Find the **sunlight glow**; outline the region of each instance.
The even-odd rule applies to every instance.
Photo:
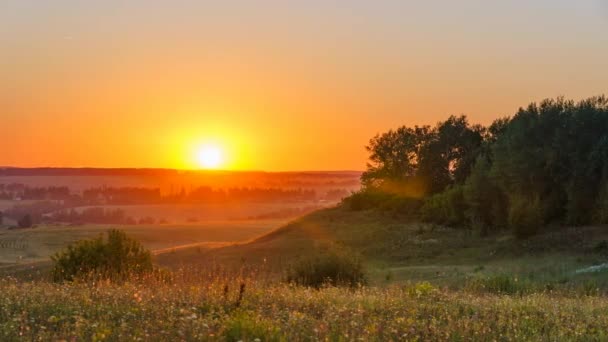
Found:
[[[215,169],[221,166],[223,162],[223,158],[222,151],[219,147],[215,146],[202,146],[197,152],[197,156],[196,156],[198,164],[201,168],[210,169]]]

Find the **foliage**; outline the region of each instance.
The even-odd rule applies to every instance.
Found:
[[[55,281],[71,281],[78,278],[91,276],[116,280],[134,275],[142,274],[152,271],[151,254],[139,242],[128,237],[124,232],[117,230],[109,230],[105,239],[101,236],[95,239],[81,241],[69,246],[64,250],[52,256],[53,263],[52,276]]]
[[[410,296],[416,298],[420,298],[429,296],[438,292],[438,291],[432,284],[427,281],[423,281],[425,282],[420,282],[415,284],[412,286],[407,288]]]
[[[422,203],[420,199],[412,197],[370,189],[365,189],[352,194],[352,195],[343,200],[343,203],[347,205],[350,209],[357,211],[366,210],[377,208],[383,211],[389,211],[412,217],[416,216]]]
[[[391,193],[400,185],[417,184],[419,198],[426,198],[420,214],[426,220],[447,225],[470,226],[484,235],[508,228],[519,237],[533,236],[541,226],[549,222],[578,225],[607,222],[608,212],[608,133],[608,99],[602,96],[590,98],[576,103],[562,98],[545,100],[520,109],[513,117],[497,119],[487,128],[469,124],[465,116],[451,117],[432,128],[428,126],[409,128],[405,126],[375,137],[368,146],[371,161],[362,179],[363,187]],[[453,203],[460,195],[462,191],[462,203]]]
[[[507,201],[504,195],[491,177],[490,173],[490,164],[486,157],[481,156],[477,161],[470,175],[463,186],[463,196],[466,216],[469,223],[473,229],[480,233],[480,235],[485,236],[492,232],[499,231],[507,225]]]
[[[463,193],[463,186],[456,186],[450,187],[443,192],[431,196],[427,198],[420,210],[421,218],[425,221],[448,226],[457,227],[465,224],[465,212],[466,208]]]
[[[310,287],[319,288],[324,285],[339,286],[356,286],[367,282],[366,276],[362,262],[359,258],[351,253],[340,251],[331,251],[301,259],[290,267],[287,274],[287,282]]]
[[[434,127],[426,126],[410,128],[403,126],[372,138],[366,148],[370,154],[368,168],[362,176],[362,184],[364,188],[376,188],[390,191],[399,186],[411,187],[415,185],[418,195],[440,192],[452,183],[460,183],[466,179],[477,154],[482,144],[485,130],[482,126],[471,126],[465,116],[456,117],[451,115],[445,122],[440,122]]]
[[[531,199],[522,197],[512,197],[511,202],[508,219],[509,221],[509,226],[512,227],[514,235],[519,238],[526,238],[536,234],[543,225],[543,212],[539,198],[537,197]]]

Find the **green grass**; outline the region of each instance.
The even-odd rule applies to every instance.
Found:
[[[172,271],[171,276],[160,281],[153,276],[124,283],[54,284],[39,277],[34,281],[1,278],[0,283],[0,340],[143,340],[296,341],[319,340],[338,341],[431,340],[435,341],[510,340],[600,341],[608,338],[608,272],[577,274],[576,270],[606,262],[607,257],[601,241],[608,240],[608,230],[603,227],[548,229],[532,239],[519,241],[506,234],[482,238],[468,232],[421,224],[377,212],[352,212],[339,207],[314,213],[244,243],[214,248],[199,245],[167,250],[155,256],[155,263]],[[318,290],[285,284],[285,270],[298,259],[337,248],[364,258],[370,286],[351,288],[322,287]],[[145,244],[169,236],[161,231],[147,233],[145,229],[137,233]],[[237,306],[240,284],[246,284],[243,298]],[[44,275],[45,269],[21,270]]]
[[[317,290],[251,279],[200,273],[193,270],[178,271],[171,283],[150,278],[121,284],[106,283],[61,285],[44,282],[20,282],[7,279],[0,281],[0,340],[154,340],[269,341],[295,341],[318,340],[341,341],[430,340],[439,341],[502,340],[604,340],[608,338],[608,297],[553,293],[539,293],[520,296],[437,289],[428,283],[382,287],[366,287],[351,289],[328,287]],[[245,291],[240,305],[236,305],[240,283],[245,283]]]
[[[294,221],[274,231],[249,242],[206,251],[187,248],[176,252],[159,255],[156,262],[166,266],[218,264],[235,267],[263,265],[280,272],[301,257],[336,248],[344,248],[364,258],[373,285],[382,285],[396,282],[429,281],[439,286],[462,287],[471,279],[507,275],[537,283],[542,287],[548,284],[578,284],[590,279],[608,290],[608,277],[603,274],[589,275],[575,275],[576,270],[608,261],[602,253],[598,253],[596,246],[603,240],[608,240],[608,229],[602,227],[565,228],[558,230],[548,230],[539,236],[521,242],[506,234],[488,237],[480,237],[468,231],[451,229],[408,221],[401,218],[373,211],[355,212],[339,207],[316,212]]]
[[[243,221],[227,221],[208,221],[190,224],[146,225],[126,226],[109,225],[55,226],[41,226],[31,229],[0,230],[0,265],[26,264],[32,262],[48,261],[50,256],[69,244],[79,240],[95,237],[111,228],[119,228],[142,243],[147,248],[153,250],[176,248],[183,245],[206,243],[223,243],[249,240],[284,224],[285,220]]]

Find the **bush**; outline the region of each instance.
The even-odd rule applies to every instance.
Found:
[[[420,282],[413,285],[407,288],[408,293],[410,297],[417,298],[421,298],[426,297],[438,291],[432,284],[427,281],[423,281],[425,282]]]
[[[117,230],[111,230],[107,232],[107,239],[104,240],[102,235],[95,239],[81,241],[69,246],[64,250],[52,256],[53,263],[52,276],[55,281],[71,281],[77,278],[98,277],[106,279],[119,280],[135,275],[140,275],[152,271],[151,254],[137,241],[128,237],[124,232]]]
[[[532,199],[528,199],[521,197],[512,199],[509,211],[509,225],[512,229],[515,236],[518,238],[522,239],[530,237],[536,234],[544,223],[543,216],[543,210],[539,198],[535,197]]]
[[[487,158],[479,158],[474,166],[470,175],[463,186],[463,196],[467,207],[466,216],[473,230],[477,231],[481,236],[485,236],[491,233],[502,229],[507,226],[506,199],[504,194],[491,178],[489,172],[490,165]]]
[[[359,258],[349,253],[341,252],[329,252],[324,254],[303,259],[296,263],[288,270],[287,281],[293,283],[304,286],[319,288],[324,285],[339,286],[349,286],[353,287],[362,284],[366,284],[367,280],[363,265]]]
[[[455,227],[463,226],[465,223],[465,217],[466,205],[463,194],[463,186],[453,186],[440,193],[434,195],[426,199],[420,211],[420,215],[423,221],[430,222]]]
[[[398,213],[403,215],[412,217],[416,215],[421,206],[422,202],[420,199],[404,195],[386,192],[378,189],[366,189],[354,193],[343,200],[343,204],[346,204],[351,210],[356,211],[375,209]]]

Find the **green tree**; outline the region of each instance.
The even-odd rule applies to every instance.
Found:
[[[120,280],[152,271],[151,254],[137,241],[128,237],[124,232],[117,230],[109,230],[105,240],[102,235],[95,239],[80,241],[72,245],[52,256],[53,265],[52,274],[54,281],[70,281],[80,277],[98,277],[116,280]]]
[[[432,134],[429,126],[409,128],[404,126],[395,130],[391,130],[381,135],[377,135],[371,139],[365,149],[370,153],[366,171],[362,176],[362,185],[367,188],[381,188],[386,184],[407,182],[416,176],[420,151],[430,138]]]

